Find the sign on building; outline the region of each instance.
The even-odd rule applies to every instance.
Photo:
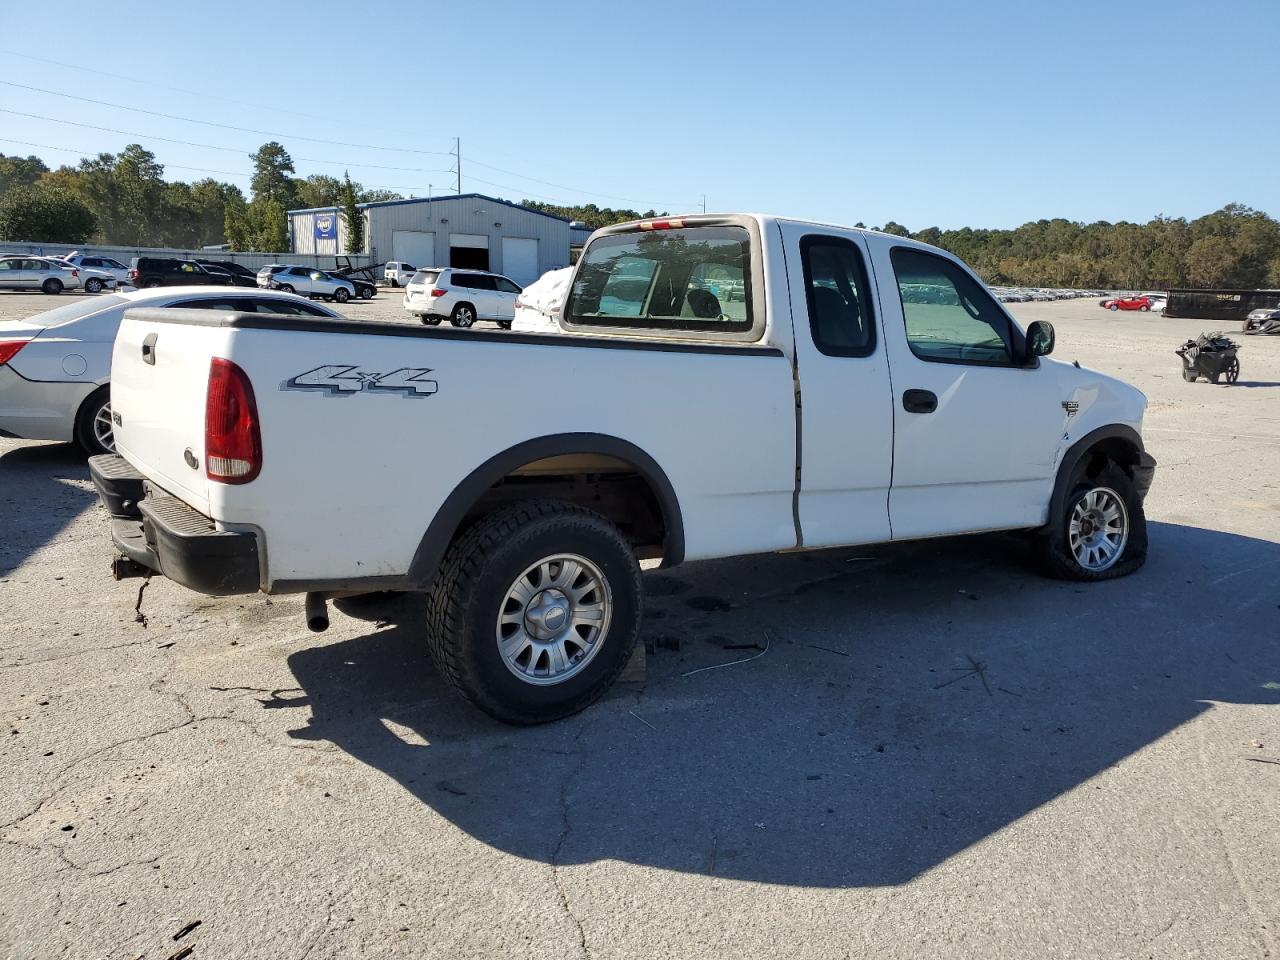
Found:
[[[314,238],[319,239],[337,239],[337,215],[330,213],[316,213],[314,217]]]

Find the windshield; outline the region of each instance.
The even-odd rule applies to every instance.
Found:
[[[46,327],[51,327],[76,320],[105,310],[115,305],[127,302],[127,298],[120,295],[100,295],[87,299],[78,300],[26,319],[25,323]]]
[[[411,283],[426,285],[434,285],[439,275],[440,271],[436,270],[418,270],[411,279]]]
[[[752,327],[749,269],[749,233],[739,226],[716,226],[635,232],[600,237],[589,245],[580,264],[565,311],[569,321],[580,324],[678,330],[741,331]]]

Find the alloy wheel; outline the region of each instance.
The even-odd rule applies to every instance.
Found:
[[[600,568],[584,557],[573,554],[558,554],[541,559],[527,568],[508,588],[498,613],[494,636],[503,662],[514,675],[529,684],[544,686],[562,683],[579,674],[598,653],[609,630],[613,601],[609,584]]]
[[[1095,487],[1084,494],[1076,503],[1071,514],[1068,527],[1068,543],[1074,557],[1081,568],[1094,573],[1103,572],[1115,564],[1121,557],[1128,539],[1129,527],[1128,511],[1123,499],[1115,490],[1107,487]]]

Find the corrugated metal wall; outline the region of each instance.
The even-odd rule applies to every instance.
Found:
[[[503,273],[502,242],[503,237],[534,239],[538,241],[539,273],[569,265],[569,223],[484,197],[464,195],[378,204],[364,208],[366,219],[366,248],[372,263],[396,259],[394,236],[397,230],[436,234],[434,262],[420,266],[448,266],[450,234],[484,235],[488,237],[490,271]],[[330,252],[345,245],[345,225],[339,216],[339,238],[317,240],[314,235],[315,214],[330,211],[302,211],[289,213],[294,247],[298,253]]]
[[[289,221],[294,252],[298,254],[310,254],[328,257],[345,253],[347,229],[344,219],[334,207],[330,212],[321,210],[289,213]],[[333,216],[337,223],[337,238],[315,238],[315,221],[318,216]],[[370,259],[369,263],[376,262]]]
[[[435,266],[448,266],[449,234],[486,235],[489,239],[489,270],[498,273],[505,272],[502,257],[502,237],[537,239],[539,249],[539,273],[569,265],[569,223],[485,198],[465,195],[457,198],[438,198],[428,201],[387,204],[367,208],[369,250],[379,261],[394,258],[394,232],[400,230],[435,233]]]

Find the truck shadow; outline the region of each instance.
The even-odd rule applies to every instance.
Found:
[[[326,740],[386,775],[469,835],[504,852],[555,865],[615,859],[666,869],[778,884],[832,887],[901,884],[1071,790],[1220,702],[1280,703],[1280,593],[1270,587],[1280,569],[1280,544],[1187,526],[1151,524],[1151,557],[1145,570],[1125,580],[1089,586],[1043,580],[1028,571],[1014,539],[993,537],[700,564],[646,576],[651,604],[644,637],[655,646],[643,686],[619,686],[600,704],[565,722],[524,730],[495,724],[448,691],[426,657],[419,598],[396,600],[389,619],[368,635],[295,653],[288,659],[313,715],[293,737]],[[685,674],[758,654],[751,662]]]
[[[69,524],[97,500],[94,491],[66,481],[87,481],[89,477],[85,456],[72,443],[34,443],[2,450],[0,454],[0,509],[5,515],[0,527],[0,576],[5,576],[17,569],[26,559],[51,541]]]

